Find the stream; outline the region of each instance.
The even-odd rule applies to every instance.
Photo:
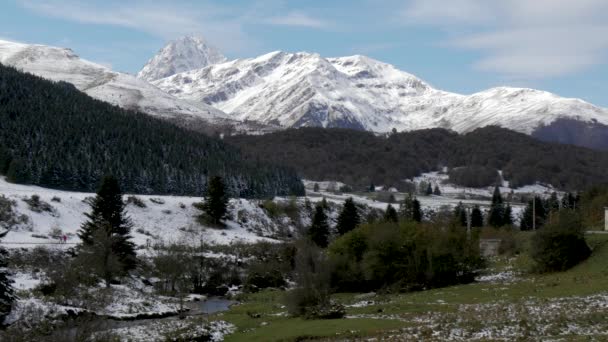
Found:
[[[177,313],[176,315],[162,318],[148,318],[128,320],[120,320],[104,317],[97,317],[87,323],[90,325],[91,332],[98,332],[107,330],[138,326],[141,325],[147,325],[181,319]],[[189,309],[185,314],[185,317],[209,315],[229,310],[231,306],[238,302],[218,297],[216,298],[212,297],[201,301],[184,302],[184,306]],[[79,319],[72,322],[76,325],[69,328],[60,329],[60,331],[68,336],[78,336],[79,327]]]

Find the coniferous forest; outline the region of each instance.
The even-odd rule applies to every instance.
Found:
[[[66,190],[95,191],[103,175],[111,174],[118,178],[124,192],[184,195],[201,195],[205,192],[207,180],[211,175],[224,177],[230,195],[245,197],[268,197],[276,195],[302,194],[305,189],[294,171],[254,160],[244,161],[238,150],[215,138],[180,128],[159,119],[140,113],[123,109],[91,98],[66,82],[54,83],[0,64],[0,171],[11,182],[37,185]]]
[[[227,141],[239,147],[253,160],[259,159],[286,165],[297,169],[303,177],[313,180],[338,180],[362,189],[372,184],[379,184],[399,187],[405,179],[417,176],[425,172],[440,170],[444,166],[458,169],[450,175],[452,182],[466,186],[486,186],[494,184],[498,175],[498,170],[502,170],[505,178],[515,187],[542,182],[564,189],[579,190],[607,181],[608,153],[574,146],[540,141],[524,134],[497,127],[485,127],[463,135],[444,129],[430,129],[379,136],[369,132],[341,129],[306,128],[292,129],[259,136],[231,136]]]

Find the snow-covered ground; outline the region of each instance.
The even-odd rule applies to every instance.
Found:
[[[176,242],[218,244],[228,244],[238,242],[275,241],[286,236],[295,236],[298,232],[294,224],[287,216],[271,217],[258,200],[232,199],[229,206],[231,217],[223,230],[202,225],[195,219],[201,212],[192,205],[201,201],[200,197],[135,195],[146,207],[141,207],[131,203],[127,205],[127,212],[133,223],[132,235],[135,244],[145,247],[160,242]],[[94,197],[94,193],[71,192],[9,183],[4,178],[0,178],[0,194],[15,202],[14,209],[17,215],[27,217],[26,221],[13,228],[1,242],[9,248],[32,247],[39,245],[48,245],[53,248],[65,248],[79,242],[77,232],[86,218],[84,213],[90,211],[88,201]],[[442,195],[417,196],[424,210],[439,210],[453,207],[461,203],[468,206],[478,205],[488,209],[493,188],[476,189],[461,187],[446,183],[447,175],[439,172],[430,172],[411,180],[417,184],[424,181],[440,187]],[[369,207],[384,210],[388,204],[363,195],[337,193],[329,190],[339,188],[345,184],[335,181],[317,182],[305,181],[309,198],[303,198],[294,198],[298,207],[303,208],[306,199],[315,204],[325,198],[328,202],[340,205],[351,196],[358,203]],[[516,189],[500,188],[505,197],[511,192],[515,194],[535,194],[547,197],[556,190],[549,186],[535,185]],[[36,212],[24,201],[35,195],[39,195],[41,201],[51,205],[51,211]],[[512,203],[514,219],[518,218],[525,206],[520,203]],[[60,241],[51,233],[58,231],[67,236],[67,244],[56,244]],[[302,226],[306,226],[310,219],[304,211],[300,210],[300,221]],[[328,213],[331,221],[335,221],[337,214],[337,206]],[[406,194],[394,193],[396,201],[402,200]],[[293,198],[276,198],[274,201],[286,203]],[[319,192],[313,192],[315,182],[320,188]],[[126,200],[131,195],[124,195]]]
[[[127,212],[133,223],[132,233],[134,242],[141,246],[158,242],[187,242],[198,243],[202,240],[209,244],[229,244],[235,242],[275,241],[275,237],[280,228],[289,230],[295,227],[278,227],[286,222],[270,218],[255,200],[235,199],[231,200],[229,207],[232,218],[224,229],[220,229],[202,226],[195,219],[201,212],[192,206],[203,199],[195,197],[163,196],[154,196],[136,195],[147,207],[142,208],[132,204],[127,205]],[[2,242],[8,248],[31,247],[41,244],[56,243],[60,241],[49,236],[53,229],[59,229],[68,236],[67,244],[50,246],[57,248],[63,248],[79,242],[77,232],[86,218],[84,213],[91,211],[86,199],[94,198],[95,194],[54,190],[35,186],[28,186],[8,183],[4,178],[0,178],[0,193],[16,203],[15,210],[18,215],[26,215],[29,221],[11,230]],[[52,206],[54,212],[33,212],[24,200],[34,195],[38,195],[41,201],[48,203]]]
[[[428,172],[409,180],[418,185],[422,182],[429,183],[433,186],[438,185],[441,191],[442,196],[459,198],[458,197],[464,198],[472,196],[484,197],[491,198],[494,190],[493,186],[482,188],[470,188],[448,183],[449,178],[448,174],[444,172]],[[544,198],[548,197],[554,192],[558,193],[558,195],[562,195],[562,193],[549,185],[538,184],[525,186],[513,189],[509,187],[509,182],[504,180],[500,190],[504,197],[511,193],[516,194],[526,194],[540,196]]]

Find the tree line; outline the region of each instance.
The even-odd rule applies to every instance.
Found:
[[[125,192],[149,194],[202,195],[207,187],[207,179],[213,176],[220,176],[225,180],[229,194],[242,197],[271,197],[277,195],[301,195],[305,191],[295,170],[255,160],[245,160],[237,149],[216,138],[182,128],[145,114],[123,109],[91,98],[66,82],[52,82],[0,64],[0,174],[5,174],[10,182],[31,184],[60,189],[93,192],[104,175],[113,174]]]
[[[370,184],[379,184],[400,189],[405,185],[403,180],[417,176],[424,172],[435,171],[445,166],[456,170],[449,175],[459,185],[485,186],[495,184],[498,177],[497,170],[502,170],[504,178],[514,187],[543,182],[565,190],[583,190],[593,185],[608,181],[605,170],[608,166],[608,153],[574,146],[539,141],[524,134],[497,127],[485,127],[463,135],[443,129],[430,129],[379,136],[369,132],[344,129],[304,128],[287,130],[259,136],[230,136],[227,141],[241,148],[248,159],[269,161],[293,167],[305,178],[312,180],[338,180],[362,190],[368,189]]]

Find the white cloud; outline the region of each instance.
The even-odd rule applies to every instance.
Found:
[[[151,3],[141,2],[112,3],[100,5],[70,0],[45,0],[41,1],[21,0],[20,2],[25,8],[45,15],[83,23],[119,26],[134,29],[167,39],[171,39],[185,34],[202,33],[218,46],[229,51],[235,51],[248,46],[252,40],[245,34],[241,24],[235,18],[227,17],[227,8],[202,5],[191,7],[172,4],[165,6]]]
[[[284,15],[278,16],[274,16],[266,19],[266,23],[275,25],[286,26],[290,26],[312,28],[319,29],[326,28],[330,25],[324,21],[320,19],[316,18],[304,13],[297,11],[293,11]]]
[[[252,2],[250,7],[229,5],[224,3],[214,3],[207,1],[198,1],[195,6],[176,2],[126,1],[87,2],[72,0],[18,0],[23,7],[44,15],[82,23],[119,26],[142,31],[166,39],[173,39],[179,36],[196,33],[204,35],[210,42],[226,52],[243,52],[251,49],[259,44],[247,31],[243,26],[257,24],[321,28],[326,27],[326,23],[299,11],[280,13],[285,10],[281,3],[262,0]]]
[[[474,65],[477,69],[502,73],[510,76],[528,78],[541,78],[565,75],[579,72],[606,61],[608,50],[608,23],[605,19],[605,15],[608,11],[608,0],[506,0],[498,1],[476,0],[411,0],[401,16],[410,24],[423,24],[439,27],[446,31],[449,45],[481,52],[482,56]]]

